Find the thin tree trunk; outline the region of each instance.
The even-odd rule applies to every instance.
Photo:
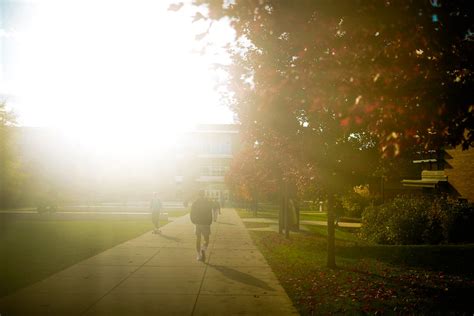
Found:
[[[286,197],[285,202],[285,238],[289,239],[290,235],[290,215],[291,215],[290,213],[288,200]]]
[[[288,184],[289,183],[285,182],[284,187],[284,208],[285,228],[285,236],[288,240],[289,239],[290,231],[290,214],[289,205],[288,188]]]
[[[296,217],[296,222],[295,227],[298,232],[300,229],[300,205],[299,201],[295,199],[294,202]]]
[[[331,194],[328,201],[327,222],[328,235],[327,256],[327,268],[336,268],[335,253],[335,219],[334,198]]]
[[[278,219],[279,227],[279,234],[281,234],[283,233],[283,229],[284,215],[283,217],[284,211],[284,196],[282,193],[280,201],[279,217]]]

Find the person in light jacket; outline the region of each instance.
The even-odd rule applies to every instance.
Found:
[[[155,227],[153,233],[156,234],[160,234],[161,232],[159,228],[160,213],[162,210],[162,204],[159,198],[157,193],[155,192],[150,203],[150,208],[152,216],[152,221]]]

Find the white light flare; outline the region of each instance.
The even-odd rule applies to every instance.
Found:
[[[87,1],[63,0],[59,1],[39,0],[34,2],[22,23],[22,35],[17,38],[15,46],[14,72],[12,83],[15,88],[15,108],[21,124],[54,127],[87,145],[118,153],[124,148],[138,150],[151,146],[161,146],[173,143],[178,133],[189,129],[196,123],[231,123],[233,114],[219,104],[219,96],[215,90],[215,74],[209,70],[215,56],[200,56],[191,52],[196,49],[195,35],[205,30],[206,26],[199,23],[192,24],[189,9],[178,12],[166,11],[171,1],[113,1],[105,0]],[[212,38],[219,47],[232,40],[234,35],[229,26],[222,25]]]

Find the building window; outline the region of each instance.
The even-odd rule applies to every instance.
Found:
[[[205,161],[201,166],[201,175],[204,176],[224,176],[228,170],[229,169],[228,164],[226,161],[222,160],[211,160],[209,161]]]
[[[220,139],[222,140],[218,140],[211,142],[203,142],[201,145],[201,153],[204,154],[225,155],[229,155],[232,153],[230,140],[226,139]]]

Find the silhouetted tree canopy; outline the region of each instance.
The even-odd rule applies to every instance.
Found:
[[[404,142],[414,142],[426,145],[439,144],[462,145],[465,149],[472,145],[473,94],[469,90],[472,86],[473,21],[470,1],[340,1],[336,3],[329,1],[234,1],[208,1],[196,0],[203,12],[198,14],[213,19],[229,17],[239,39],[233,50],[234,64],[232,85],[235,95],[234,108],[243,122],[248,120],[276,131],[283,130],[287,136],[287,130],[318,129],[321,125],[321,116],[330,116],[344,132],[366,132],[377,140],[385,151]]]
[[[230,49],[232,56],[230,87],[233,93],[232,106],[240,121],[248,144],[258,144],[262,150],[273,152],[283,165],[287,161],[302,168],[282,169],[283,177],[308,178],[306,184],[314,180],[331,191],[351,182],[354,177],[376,167],[371,163],[362,163],[377,152],[385,157],[393,157],[417,147],[432,148],[461,145],[466,150],[473,145],[474,110],[472,65],[474,21],[470,1],[406,0],[395,1],[365,0],[321,1],[307,0],[290,1],[284,0],[194,0],[194,4],[199,10],[195,20],[213,21],[228,17],[237,35],[237,39]]]
[[[241,122],[249,143],[272,143],[274,151],[279,148],[304,161],[320,165],[319,175],[325,167],[328,173],[343,169],[351,173],[357,172],[357,157],[353,154],[375,148],[385,156],[396,156],[416,145],[428,148],[463,145],[464,150],[472,146],[474,122],[472,84],[473,27],[472,11],[469,1],[377,1],[373,0],[321,1],[297,1],[275,0],[233,1],[197,0],[193,3],[198,7],[197,20],[229,18],[238,38],[230,50],[233,58],[230,85],[233,92],[233,108]],[[328,166],[336,161],[338,166]]]
[[[0,208],[11,206],[15,201],[22,194],[21,190],[21,186],[24,180],[25,176],[22,171],[15,142],[16,140],[13,132],[13,128],[15,125],[15,117],[13,113],[7,109],[5,103],[0,102]]]

